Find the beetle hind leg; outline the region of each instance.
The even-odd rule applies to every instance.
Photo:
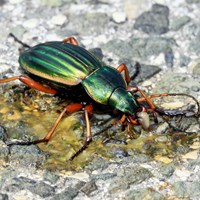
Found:
[[[93,109],[92,105],[86,105],[84,109],[86,124],[86,139],[84,145],[72,156],[71,157],[69,160],[71,161],[76,157],[87,148],[92,141],[92,136],[90,123],[89,118],[89,114],[93,113],[92,112],[92,108]]]
[[[0,83],[4,83],[13,81],[18,80],[27,85],[31,88],[34,89],[47,93],[52,94],[56,94],[57,92],[57,90],[47,87],[46,87],[38,82],[35,81],[29,77],[24,75],[18,75],[20,76],[9,77],[11,78],[2,79],[1,78]]]
[[[19,145],[29,145],[41,143],[47,143],[51,138],[57,127],[65,113],[72,113],[77,111],[81,109],[82,108],[82,104],[80,103],[73,103],[75,104],[70,104],[66,106],[62,112],[61,112],[56,121],[46,136],[42,139],[40,139],[32,141],[23,141],[15,142],[7,144],[8,146]]]

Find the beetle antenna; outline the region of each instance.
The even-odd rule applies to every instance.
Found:
[[[168,93],[168,96],[186,96],[193,99],[195,102],[197,106],[197,109],[196,116],[199,116],[200,114],[200,105],[197,99],[193,96],[188,94],[182,93]]]
[[[27,48],[31,48],[31,46],[30,46],[25,43],[24,43],[17,38],[13,33],[9,33],[9,37],[10,36],[13,38],[15,38],[13,39],[24,47]]]
[[[191,116],[191,113],[189,111],[185,110],[184,111],[178,110],[164,110],[160,108],[156,107],[155,110],[157,112],[162,115],[169,115],[173,116],[182,115],[186,115]],[[197,106],[197,112],[192,114],[194,117],[194,114],[197,118],[200,114],[200,105],[197,99],[191,95],[183,93],[166,93],[162,96],[186,96],[193,99],[195,102]],[[155,96],[153,97],[159,97],[157,96],[153,95]]]

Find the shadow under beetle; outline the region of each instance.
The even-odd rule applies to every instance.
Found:
[[[27,75],[20,75],[0,80],[0,83],[4,83],[16,80],[20,81],[32,88],[50,94],[57,94],[64,91],[65,88],[80,85],[89,96],[91,101],[87,102],[78,102],[67,105],[60,114],[48,134],[42,139],[25,142],[15,142],[8,144],[9,146],[14,145],[30,145],[44,142],[48,142],[65,113],[72,113],[83,109],[86,122],[86,137],[85,144],[69,159],[72,160],[84,150],[85,150],[92,140],[92,136],[89,118],[89,115],[92,114],[93,107],[91,102],[96,102],[100,104],[109,106],[111,109],[120,111],[122,117],[113,124],[122,123],[128,125],[128,132],[130,132],[130,125],[141,125],[143,129],[148,129],[150,124],[148,113],[153,113],[156,122],[156,113],[163,115],[169,115],[168,111],[163,110],[155,106],[151,99],[163,96],[167,96],[184,95],[192,98],[196,102],[198,109],[196,115],[199,115],[200,111],[198,101],[192,96],[185,94],[172,94],[166,93],[147,96],[144,92],[137,87],[129,86],[130,78],[128,70],[125,64],[121,64],[116,68],[111,67],[106,65],[90,52],[79,46],[77,41],[73,36],[60,41],[48,42],[31,47],[19,56],[19,63],[20,65]],[[171,111],[170,115],[182,115],[187,114],[187,112]],[[140,98],[135,96],[136,93],[140,94]],[[146,106],[142,105],[141,101],[144,102]],[[124,72],[124,79],[121,73]],[[27,44],[26,47],[30,47]],[[21,41],[20,43],[24,45]]]

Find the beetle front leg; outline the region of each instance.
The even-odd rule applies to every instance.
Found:
[[[63,42],[67,42],[71,44],[79,46],[77,45],[79,45],[77,40],[73,37],[67,37],[69,38],[65,38],[63,41]]]
[[[34,89],[47,93],[52,94],[56,94],[57,92],[57,90],[47,87],[46,87],[30,78],[30,77],[23,75],[19,75],[21,76],[16,76],[4,79],[2,79],[1,78],[0,83],[4,83],[16,80],[18,80],[27,85],[31,88]]]
[[[137,98],[137,101],[140,102],[141,102],[141,100],[146,102],[150,108],[149,111],[150,109],[153,114],[155,123],[158,123],[157,115],[155,109],[156,107],[152,101],[151,98],[153,98],[153,96],[151,97],[152,96],[147,96],[144,92],[137,87],[132,86],[128,86],[126,90],[132,93],[140,92],[139,93],[144,97],[140,98]],[[163,93],[163,97],[165,95],[166,97],[166,93],[164,95]]]
[[[89,105],[85,106],[84,110],[85,114],[86,126],[86,139],[84,144],[69,160],[71,161],[76,157],[88,147],[88,146],[92,141],[92,136],[90,123],[89,118],[89,114],[93,113],[92,112],[92,108],[93,109],[92,105]]]

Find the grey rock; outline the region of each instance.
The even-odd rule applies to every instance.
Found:
[[[103,59],[103,54],[101,48],[93,48],[88,50],[93,53],[95,56],[101,60]]]
[[[93,192],[98,189],[94,180],[91,181],[86,183],[80,190],[82,192],[88,196]]]
[[[10,153],[9,160],[12,161],[16,162],[20,165],[25,167],[26,166],[39,166],[44,162],[46,158],[46,154],[41,151],[36,145],[23,146],[17,145],[15,145],[10,147]]]
[[[196,4],[200,3],[200,0],[186,0],[186,3],[191,4]]]
[[[174,184],[174,189],[176,193],[177,196],[181,198],[198,198],[200,194],[200,185],[199,181],[195,182],[197,181],[191,182],[187,182],[179,181]]]
[[[9,200],[9,198],[7,194],[0,193],[0,200]]]
[[[57,194],[52,198],[50,199],[53,200],[71,200],[78,195],[78,190],[72,187],[69,187],[62,192]]]
[[[91,174],[91,179],[94,180],[102,180],[107,181],[105,180],[111,179],[116,176],[118,175],[115,173],[104,173],[106,174],[92,175]]]
[[[50,171],[46,170],[44,174],[44,181],[47,181],[51,183],[52,184],[54,184],[59,180],[59,176]]]
[[[169,18],[168,20],[169,14],[169,8],[166,6],[159,4],[154,4],[152,7],[151,11],[144,12],[143,14],[142,14],[137,18],[135,23],[134,26],[135,29],[141,30],[146,33],[151,34],[156,34],[160,35],[165,33],[169,31]]]
[[[16,26],[11,29],[11,33],[16,36],[16,37],[20,39],[20,37],[21,39],[26,30],[25,29],[22,25],[18,25]]]
[[[162,168],[161,166],[160,173],[167,177],[169,177],[173,174],[176,167],[175,163],[171,162],[173,163],[170,163],[166,165],[165,164]]]
[[[191,60],[190,57],[183,55],[181,55],[180,58],[180,67],[187,67],[189,64]]]
[[[164,55],[165,55],[165,60],[167,67],[171,67],[169,68],[173,67],[174,61],[174,55],[172,49],[171,48],[167,50]]]
[[[177,44],[173,38],[156,37],[140,38],[132,37],[128,42],[124,42],[124,41],[118,39],[116,40],[111,40],[106,44],[101,47],[107,51],[108,51],[113,53],[121,58],[125,59],[125,58],[137,60],[145,60],[149,58],[149,56],[153,56],[151,55],[157,56],[162,53],[165,55],[165,60],[167,65],[171,67],[173,64],[173,57],[174,59],[172,48],[172,47]]]
[[[63,4],[63,0],[40,0],[41,4],[44,5],[48,6],[57,7],[61,6]]]
[[[43,182],[39,182],[39,183],[34,184],[27,188],[28,189],[34,194],[36,194],[44,198],[46,197],[53,196],[55,192],[55,188]]]
[[[200,84],[198,79],[196,79],[193,77],[188,76],[188,75],[176,73],[165,73],[165,76],[157,83],[155,88],[154,89],[153,93],[163,93],[163,91],[171,93],[190,93],[192,85],[193,86],[197,86]]]
[[[170,24],[170,29],[174,31],[178,31],[180,29],[185,25],[190,22],[191,18],[190,17],[185,15],[186,16],[179,17],[181,18],[173,19],[171,25]]]
[[[111,153],[117,158],[121,158],[128,157],[130,156],[126,150],[122,148],[120,148],[120,143],[118,147],[113,147],[110,152]]]
[[[118,171],[118,174],[116,178],[115,176],[112,182],[112,185],[110,185],[109,190],[110,193],[113,193],[118,192],[125,189],[129,188],[131,184],[137,184],[141,183],[147,179],[151,178],[153,176],[151,172],[148,170],[144,168],[140,167],[126,167],[121,170]]]
[[[140,63],[139,64],[139,65],[136,65],[136,62],[134,60],[128,59],[121,59],[120,58],[119,63],[125,63],[128,68],[131,79],[131,81],[130,85],[136,85],[141,82],[148,79],[149,78],[153,77],[153,76],[161,71],[161,70],[162,69],[157,66],[151,65],[147,65]],[[137,67],[138,66],[138,70]]]
[[[197,55],[200,54],[200,42],[198,38],[197,36],[197,38],[190,42],[189,49],[189,51],[195,52]]]
[[[6,192],[13,192],[15,193],[20,191],[21,190],[33,187],[34,184],[35,186],[36,182],[37,181],[24,177],[15,177],[17,178],[13,178],[8,182],[10,183],[3,188]]]
[[[200,75],[200,62],[196,62],[198,63],[195,63],[195,65],[193,69],[193,74]]]
[[[37,183],[36,181],[25,177],[16,177],[18,178],[13,178],[8,185],[4,187],[4,190],[8,192],[15,192],[15,193],[20,191],[21,190],[27,189],[28,190],[34,194],[37,194],[42,197],[46,197],[50,196],[54,194],[55,190],[52,186],[45,184],[47,183],[39,182]]]
[[[163,195],[156,191],[149,188],[150,189],[134,190],[129,191],[126,199],[129,200],[133,199],[136,200],[147,199],[160,200],[164,200],[166,199]]]
[[[79,30],[79,34],[83,35],[90,35],[95,33],[97,34],[101,34],[102,32],[106,27],[106,26],[110,20],[107,14],[105,13],[97,12],[99,13],[91,13],[87,12],[79,15],[77,15],[73,13],[73,15],[69,15],[69,22],[68,27],[67,25],[68,30],[75,31]]]
[[[0,0],[0,6],[4,5],[6,2],[5,0]]]

